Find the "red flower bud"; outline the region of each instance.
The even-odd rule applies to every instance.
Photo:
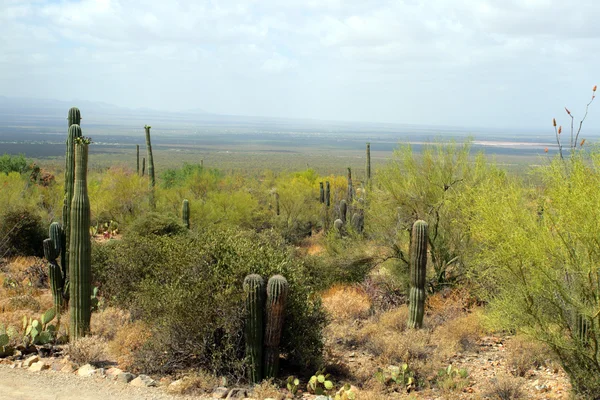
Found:
[[[562,130],[562,126],[559,126],[558,129],[558,134],[561,134]]]
[[[556,127],[557,126],[555,118],[553,118],[553,126]]]
[[[571,113],[565,106],[565,109],[567,113],[567,114],[571,115]]]
[[[583,146],[586,140],[587,139],[584,139],[580,142],[580,146]]]
[[[593,90],[593,92],[595,92],[597,88],[597,85],[594,85]]]

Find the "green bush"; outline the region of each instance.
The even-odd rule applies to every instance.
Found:
[[[23,155],[13,156],[5,154],[0,157],[0,173],[4,173],[7,174],[11,172],[15,172],[22,173],[26,172],[30,169],[28,165],[27,161]]]
[[[133,317],[147,321],[152,328],[152,340],[136,354],[136,367],[148,373],[167,373],[183,368],[200,368],[219,374],[240,377],[245,369],[243,330],[243,316],[244,308],[242,284],[246,274],[257,273],[267,278],[275,274],[283,274],[288,280],[290,287],[282,345],[282,350],[290,367],[302,370],[311,370],[319,365],[322,348],[321,331],[325,322],[319,299],[315,296],[306,266],[299,260],[294,259],[287,247],[270,232],[260,234],[230,230],[214,230],[174,237],[162,236],[128,236],[124,240],[95,247],[93,265],[96,280],[100,283],[103,294],[117,305],[131,310]]]
[[[156,212],[148,212],[137,218],[127,230],[127,235],[136,235],[143,236],[153,234],[151,235],[165,236],[178,235],[187,232],[187,229],[182,223],[181,219],[171,215],[166,215]]]
[[[42,243],[46,236],[45,229],[42,225],[41,218],[34,212],[25,208],[16,208],[4,212],[0,217],[0,257],[19,256],[43,256]]]

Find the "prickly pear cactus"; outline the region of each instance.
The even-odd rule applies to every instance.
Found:
[[[428,230],[428,226],[426,222],[422,220],[418,220],[413,224],[411,236],[410,255],[410,283],[408,328],[421,328],[423,322],[425,298],[425,285],[427,258]]]
[[[190,229],[190,214],[189,201],[185,198],[182,203],[182,220],[187,229]]]
[[[285,312],[285,305],[288,293],[289,286],[287,281],[282,275],[274,275],[269,280],[267,284],[266,315],[266,322],[264,338],[264,378],[275,378],[278,372],[279,358],[279,346],[283,329],[283,325]]]
[[[246,301],[246,319],[245,323],[246,355],[250,361],[250,369],[249,374],[250,380],[254,383],[259,383],[263,377],[263,338],[264,329],[263,320],[265,300],[265,286],[264,279],[260,276],[256,274],[250,274],[245,279],[243,285]]]
[[[74,193],[71,205],[71,226],[69,246],[70,284],[70,340],[74,341],[88,333],[90,325],[91,311],[91,251],[90,224],[90,204],[88,195],[87,182],[88,149],[89,139],[81,138],[76,141],[75,148],[75,176]]]

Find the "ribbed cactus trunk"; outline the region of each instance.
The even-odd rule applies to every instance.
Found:
[[[75,124],[80,126],[81,118],[82,120],[80,110],[76,107],[71,107],[73,108],[69,109],[68,116],[68,127],[69,127]]]
[[[325,201],[324,186],[323,182],[320,182],[319,184],[320,188],[319,201],[320,203],[324,203]]]
[[[326,182],[325,195],[325,203],[328,208],[330,205],[330,197],[331,199],[330,192],[330,182],[328,181]]]
[[[340,220],[343,222],[341,223],[346,223],[347,217],[347,204],[345,200],[341,200],[340,203]]]
[[[366,171],[367,187],[371,186],[370,185],[371,179],[371,158],[370,143],[366,143]]]
[[[63,203],[63,229],[65,236],[65,251],[62,258],[62,268],[68,276],[70,258],[69,257],[69,248],[71,221],[71,204],[74,191],[75,169],[75,157],[74,152],[75,140],[83,135],[80,125],[74,124],[69,127],[66,148],[65,181],[65,193]],[[71,121],[71,114],[78,115],[72,108],[69,112],[69,121]]]
[[[418,220],[413,224],[411,236],[410,253],[410,280],[409,307],[408,328],[421,328],[423,323],[425,299],[425,285],[427,258],[428,226],[426,222],[422,220]]]
[[[190,214],[189,201],[185,198],[182,203],[182,221],[184,225],[185,225],[187,229],[190,229]]]
[[[260,275],[252,274],[245,278],[243,285],[246,301],[246,317],[245,326],[246,348],[246,355],[249,359],[250,363],[249,377],[252,383],[259,383],[263,378],[263,349],[264,329],[263,320],[265,300],[265,284],[263,279]]]
[[[352,176],[351,169],[352,168],[348,167],[348,172],[347,176],[348,184],[348,193],[347,198],[348,204],[352,205],[353,199],[353,189]]]
[[[136,173],[139,177],[140,173],[140,166],[139,149],[139,145],[136,145]]]
[[[145,157],[143,158],[142,159],[142,167],[141,176],[143,177],[145,175],[146,163]]]
[[[265,379],[277,377],[279,364],[279,346],[282,334],[285,311],[285,305],[288,293],[289,286],[287,281],[282,275],[275,275],[270,278],[267,284],[266,315],[266,323],[264,337],[264,375]]]
[[[149,200],[151,208],[155,209],[156,204],[155,203],[155,195],[154,191],[155,185],[155,177],[154,164],[152,150],[150,134],[150,126],[147,125],[144,127],[145,131],[146,143],[147,147],[148,165],[149,187],[149,196],[150,196]]]
[[[79,139],[75,145],[75,182],[73,199],[71,205],[71,226],[69,246],[70,286],[70,323],[69,332],[71,342],[89,333],[91,313],[91,242],[89,230],[90,226],[90,204],[88,195],[87,182],[88,142]]]
[[[53,302],[56,313],[60,320],[60,314],[63,304],[63,277],[61,269],[56,260],[59,254],[59,251],[53,242],[51,238],[43,240],[43,248],[45,257],[48,262],[48,274],[50,283],[50,287],[53,297]]]

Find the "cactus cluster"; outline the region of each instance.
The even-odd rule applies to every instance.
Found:
[[[246,342],[246,353],[250,363],[250,380],[256,384],[265,378],[272,378],[277,377],[279,361],[279,347],[282,335],[285,312],[285,306],[289,289],[288,281],[282,275],[274,275],[268,281],[266,288],[262,277],[256,274],[251,274],[246,277],[243,285],[246,298],[246,324],[245,328]]]
[[[410,283],[408,328],[421,328],[423,322],[425,298],[425,286],[427,255],[428,233],[428,226],[426,222],[422,220],[417,220],[412,227],[410,250]]]

